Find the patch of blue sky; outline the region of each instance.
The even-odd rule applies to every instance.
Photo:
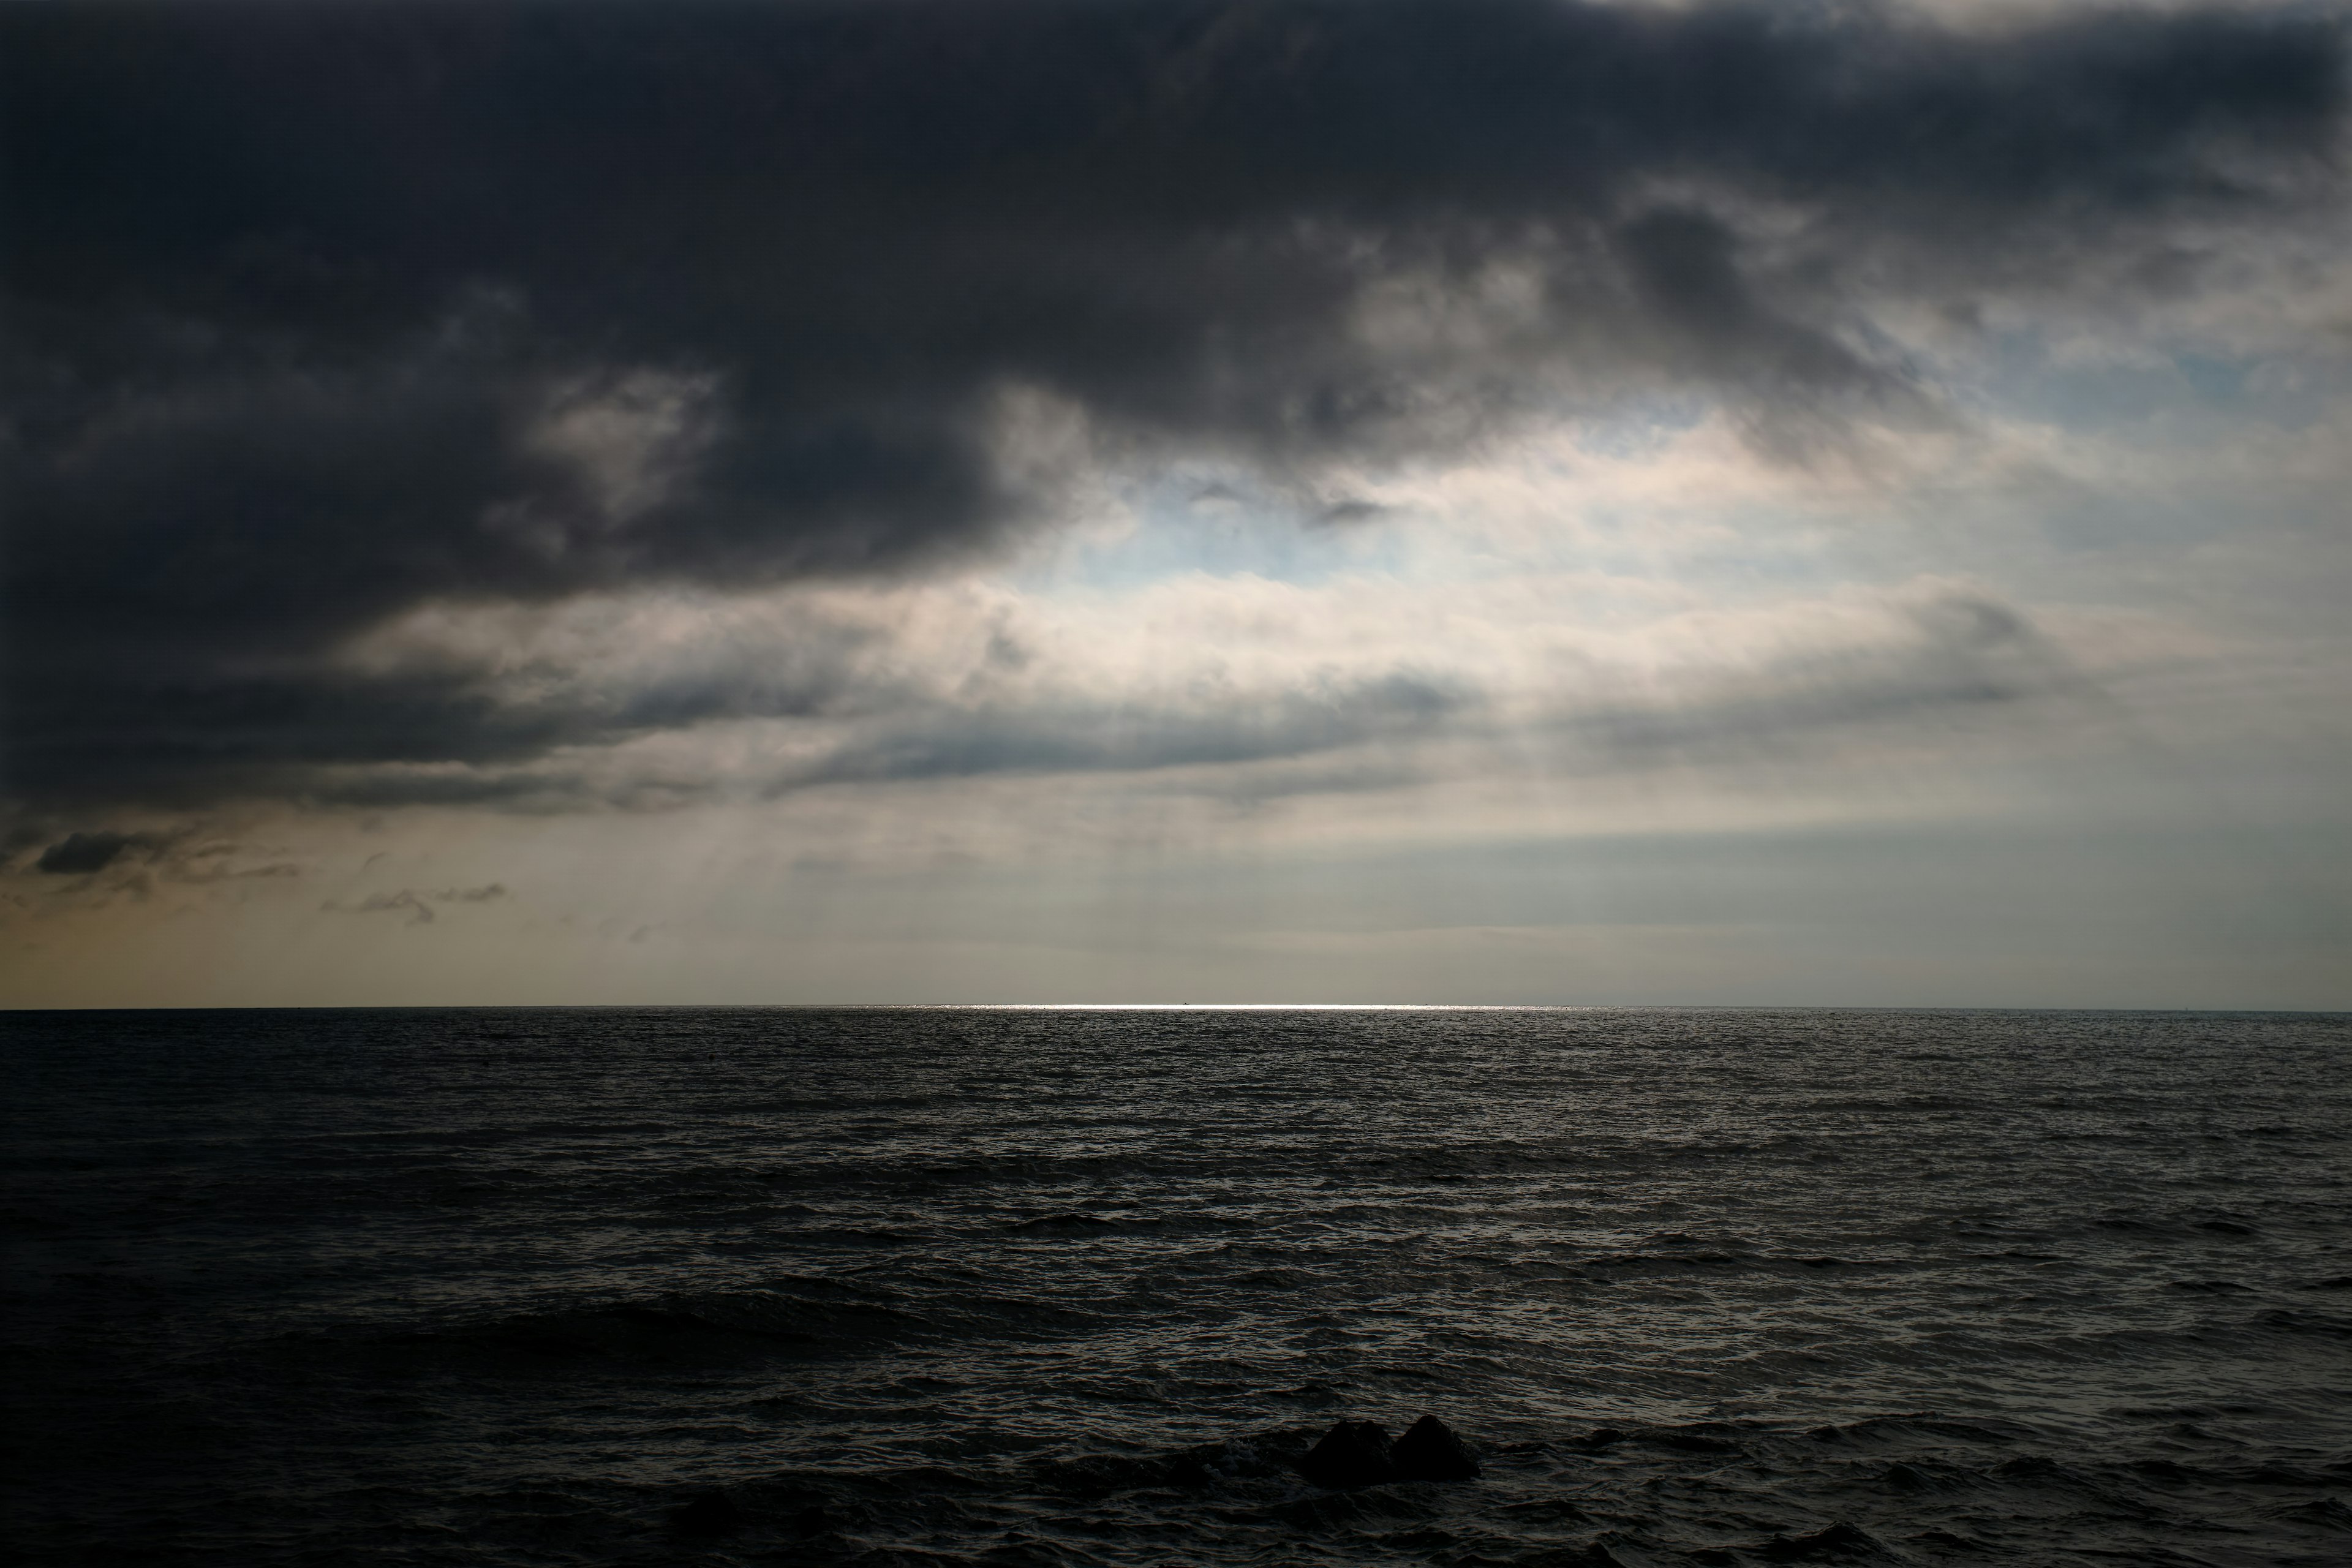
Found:
[[[2054,354],[2038,334],[2019,332],[1990,339],[1974,374],[1947,381],[1947,393],[1981,410],[2076,433],[2124,437],[2144,428],[2169,442],[2203,427],[2217,437],[2252,423],[2291,432],[2309,427],[2352,389],[2352,370],[2338,358],[2315,355],[2230,355],[2190,345],[2140,345],[2103,357],[2073,360]]]
[[[1023,575],[1054,585],[1104,591],[1131,589],[1178,575],[1247,576],[1310,587],[1343,575],[1402,572],[1415,560],[1410,545],[1391,525],[1395,516],[1375,501],[1337,489],[1282,490],[1243,476],[1199,469],[1169,471],[1131,485],[1123,495],[1133,526],[1120,532],[1077,531],[1051,562]]]
[[[1627,399],[1607,416],[1579,419],[1573,427],[1576,448],[1591,456],[1617,459],[1635,459],[1660,454],[1676,439],[1703,424],[1720,405],[1713,399],[1690,394],[1661,394]]]

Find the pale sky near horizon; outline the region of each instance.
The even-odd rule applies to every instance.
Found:
[[[12,5],[0,10],[7,314],[0,1003],[15,1005],[698,1002],[1302,1002],[2352,1008],[2352,312],[2346,12],[2334,5],[1676,6],[1540,0],[571,5]]]

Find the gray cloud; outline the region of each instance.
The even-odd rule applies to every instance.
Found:
[[[1479,711],[1484,697],[1461,679],[1397,671],[1378,675],[1327,677],[1297,688],[1207,693],[1187,700],[1149,695],[1117,703],[1053,692],[973,707],[846,679],[835,694],[835,710],[856,717],[838,735],[795,759],[728,775],[698,762],[666,771],[656,763],[599,768],[572,755],[549,763],[527,746],[457,767],[359,766],[305,780],[309,797],[341,805],[498,805],[541,810],[597,805],[639,808],[674,806],[743,793],[772,797],[828,785],[1032,773],[1129,773],[1272,763],[1430,739]],[[744,720],[800,717],[803,709],[763,705],[756,682],[736,682],[703,710],[706,717]],[[598,721],[602,705],[593,704],[562,723],[573,747],[590,749],[626,738]]]
[[[1590,708],[1566,715],[1564,729],[1612,765],[1652,765],[1667,761],[1717,762],[1820,744],[1825,732],[1851,729],[1964,721],[1987,715],[2013,722],[2036,705],[2061,701],[2076,721],[2106,706],[2104,695],[2017,610],[1979,595],[1950,595],[1911,607],[1912,635],[1889,643],[1795,655],[1764,668],[1704,686],[1674,703]]]
[[[1872,619],[1777,647],[1666,671],[1587,666],[1559,689],[1496,689],[1442,665],[1297,674],[1248,685],[1179,679],[1116,698],[1066,681],[1067,668],[981,702],[925,693],[844,667],[824,709],[829,724],[783,752],[738,739],[723,721],[680,749],[625,757],[605,748],[626,738],[604,721],[647,708],[624,680],[583,688],[576,710],[541,696],[537,722],[572,740],[551,759],[527,747],[464,765],[389,763],[345,768],[310,781],[311,797],[347,805],[492,805],[539,810],[658,807],[842,786],[1016,775],[1159,775],[1156,789],[1242,802],[1411,785],[1447,768],[1485,771],[1503,757],[1542,754],[1546,767],[1572,773],[1627,773],[1665,766],[1735,768],[1774,759],[1817,757],[1853,742],[1901,744],[1926,732],[1968,728],[1997,740],[2057,720],[2077,726],[2111,720],[2113,703],[2021,611],[1980,594],[1948,593],[1881,605]],[[732,721],[807,717],[797,700],[766,709],[757,682],[719,683],[698,711]],[[662,690],[672,679],[656,673],[646,687]]]
[[[478,887],[418,890],[404,888],[393,892],[371,894],[350,905],[331,901],[321,906],[321,912],[368,913],[400,912],[407,914],[410,925],[432,924],[436,920],[434,904],[468,903],[477,904],[496,901],[510,895],[502,884],[492,883]]]
[[[2180,289],[2178,223],[2292,224],[2341,141],[2345,92],[2341,27],[2325,16],[2108,13],[1979,36],[1947,33],[1865,6],[1645,8],[1529,0],[1399,4],[907,0],[903,5],[17,5],[0,11],[0,170],[10,212],[5,380],[6,788],[31,802],[197,802],[236,792],[302,795],[330,771],[387,764],[520,766],[565,747],[732,714],[822,710],[838,682],[673,688],[625,710],[504,703],[457,675],[356,678],[328,655],[354,631],[431,601],[545,601],[653,583],[743,587],[814,575],[920,571],[986,552],[1041,509],[1033,483],[1003,460],[990,411],[1007,385],[1044,388],[1145,449],[1255,463],[1276,474],[1438,448],[1543,397],[1694,387],[1736,404],[1767,450],[1796,456],[1854,421],[1937,418],[1934,402],[1865,330],[1852,282],[1928,305],[2063,280],[2084,265]],[[1105,751],[1019,730],[878,742],[863,767],[901,773]],[[1244,717],[1129,756],[1245,754],[1274,721]],[[1528,280],[1511,312],[1479,315],[1480,286],[1500,267]],[[1319,709],[1273,725],[1349,731]]]
[[[1856,397],[1875,405],[1881,413],[1917,420],[1934,417],[1932,403],[1895,370],[1871,363],[1828,331],[1781,312],[1761,298],[1739,268],[1738,236],[1724,221],[1704,211],[1662,206],[1622,226],[1613,237],[1637,296],[1654,318],[1659,339],[1653,351],[1664,366],[1738,392],[1757,440],[1769,451],[1800,456],[1824,427],[1833,427]]]
[[[1060,706],[1002,712],[925,713],[840,750],[774,787],[782,789],[854,780],[968,776],[1007,772],[1132,772],[1261,762],[1310,755],[1386,741],[1408,741],[1426,736],[1479,707],[1479,696],[1460,682],[1398,672],[1264,696],[1244,695],[1196,708]]]

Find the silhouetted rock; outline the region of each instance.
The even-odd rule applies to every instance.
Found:
[[[1475,1479],[1481,1473],[1477,1462],[1442,1419],[1424,1414],[1390,1448],[1388,1458],[1398,1479],[1451,1482]]]
[[[1165,1484],[1187,1490],[1203,1489],[1213,1484],[1214,1478],[1208,1466],[1205,1456],[1197,1450],[1187,1450],[1170,1460],[1165,1472]]]
[[[1351,1489],[1377,1484],[1395,1479],[1387,1435],[1378,1424],[1369,1421],[1342,1421],[1335,1424],[1299,1463],[1299,1471],[1317,1485],[1333,1489]]]
[[[735,1530],[744,1522],[740,1510],[724,1492],[713,1490],[700,1495],[672,1510],[668,1517],[671,1527],[681,1533],[696,1535],[717,1535]]]

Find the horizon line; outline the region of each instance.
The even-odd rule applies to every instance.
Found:
[[[331,1003],[213,1003],[22,1005],[0,1002],[0,1015],[61,1013],[296,1012],[433,1012],[646,1010],[1128,1012],[1552,1012],[1683,1011],[1898,1013],[1997,1013],[2203,1015],[2352,1016],[2352,1006],[2197,1006],[1984,1004],[1807,1003],[1500,1003],[1204,1002],[1066,1003],[993,1002],[667,1002]]]

